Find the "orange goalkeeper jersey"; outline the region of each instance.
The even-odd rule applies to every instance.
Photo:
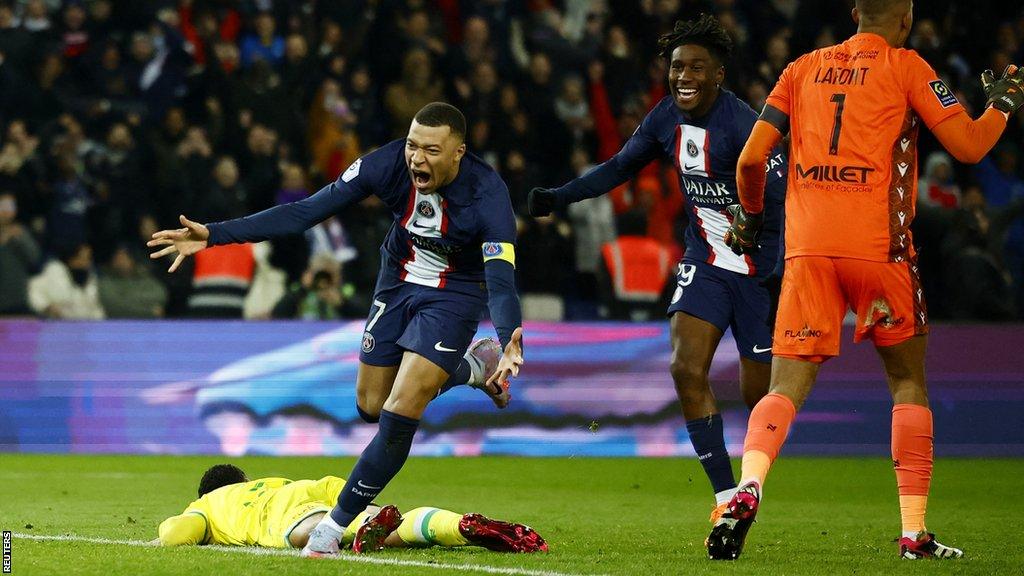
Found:
[[[862,32],[837,45],[820,49],[800,57],[785,69],[766,102],[788,116],[791,136],[790,166],[786,200],[786,256],[846,257],[876,261],[899,262],[914,256],[909,226],[913,219],[916,196],[917,138],[920,121],[931,128],[962,111],[962,106],[936,73],[915,51],[891,48],[881,36]]]

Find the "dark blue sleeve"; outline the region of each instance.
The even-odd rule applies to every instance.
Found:
[[[562,207],[581,200],[600,196],[629,180],[648,164],[662,154],[663,150],[656,131],[659,116],[663,113],[659,105],[647,115],[634,133],[618,153],[608,160],[581,176],[554,190],[557,206]]]
[[[522,325],[522,314],[515,281],[514,263],[504,259],[487,259],[484,264],[485,280],[488,293],[488,307],[491,319],[503,349],[508,344],[515,329]],[[479,202],[478,214],[481,224],[481,245],[485,258],[491,257],[486,247],[498,245],[494,249],[500,252],[502,244],[514,245],[516,237],[516,224],[507,187],[496,173],[491,173],[485,185],[487,189]]]
[[[375,189],[374,184],[380,173],[380,166],[376,166],[372,154],[357,160],[335,181],[309,197],[292,203],[276,206],[253,215],[207,225],[210,232],[209,245],[256,242],[287,235],[298,234],[370,195]]]
[[[503,260],[490,260],[485,263],[485,280],[488,292],[488,306],[489,312],[503,350],[508,344],[515,329],[522,325],[521,307],[516,288],[514,267],[508,262]]]

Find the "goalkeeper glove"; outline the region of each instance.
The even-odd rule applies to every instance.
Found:
[[[536,217],[546,216],[550,215],[555,206],[556,200],[554,190],[537,187],[530,190],[527,200],[527,207],[530,215]]]
[[[1000,79],[996,80],[991,70],[984,71],[981,76],[984,91],[988,99],[986,107],[991,106],[1004,113],[1013,114],[1024,105],[1024,69],[1010,64],[1004,71]]]
[[[724,241],[732,250],[737,255],[753,253],[759,248],[757,242],[763,223],[763,214],[750,214],[745,211],[740,204],[734,204],[727,207],[727,210],[732,217],[732,222],[725,234]]]

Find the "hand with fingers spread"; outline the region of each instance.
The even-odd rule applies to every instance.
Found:
[[[486,382],[486,387],[497,389],[498,386],[508,389],[508,378],[518,376],[520,368],[524,364],[522,344],[523,331],[520,327],[515,329],[508,344],[507,345],[495,371]]]
[[[987,106],[991,106],[1007,114],[1012,114],[1019,110],[1024,104],[1024,69],[1012,64],[1005,69],[1001,78],[997,80],[991,70],[984,71],[981,78],[985,94],[988,98]]]
[[[182,214],[179,218],[183,228],[159,231],[154,233],[151,240],[146,243],[148,247],[164,247],[150,255],[150,259],[156,259],[173,254],[177,255],[168,270],[169,273],[176,271],[185,258],[198,252],[208,247],[209,231],[203,224],[191,221]]]

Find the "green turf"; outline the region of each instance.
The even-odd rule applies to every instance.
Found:
[[[705,559],[702,542],[709,527],[710,490],[697,462],[691,459],[529,459],[507,458],[413,459],[380,498],[404,509],[424,505],[481,513],[531,524],[550,542],[550,554],[504,555],[477,549],[393,550],[377,557],[440,563],[471,564],[579,574],[765,574],[1020,574],[1024,551],[1017,522],[1019,510],[1005,495],[1017,495],[1024,466],[1022,460],[939,460],[928,523],[950,542],[965,549],[967,557],[959,561],[909,563],[897,561],[894,540],[900,525],[891,463],[884,459],[782,459],[772,471],[758,523],[752,529],[741,561],[716,564]],[[121,540],[150,540],[162,518],[179,513],[195,494],[198,477],[206,466],[227,458],[110,456],[35,456],[0,454],[0,529],[40,535],[72,534]],[[202,549],[164,549],[72,542],[13,540],[14,574],[72,575],[233,574],[418,574],[441,575],[449,572],[436,568],[391,567],[284,557],[259,557]],[[233,460],[253,476],[311,477],[348,472],[352,459],[250,457]]]

